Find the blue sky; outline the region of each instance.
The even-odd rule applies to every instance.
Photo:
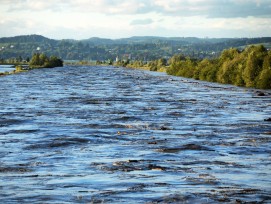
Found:
[[[86,39],[92,37],[101,37],[114,39],[135,36],[154,36],[177,37],[256,37],[271,36],[271,0],[0,0],[0,37],[4,37],[33,34],[38,34],[55,39]]]

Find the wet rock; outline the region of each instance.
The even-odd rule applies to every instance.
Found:
[[[183,146],[183,150],[203,150],[210,151],[211,149],[210,148],[195,144],[188,144]]]
[[[187,176],[186,181],[190,183],[190,182],[194,184],[192,185],[218,185],[220,182],[213,176],[206,174],[201,174],[203,175],[199,175],[199,177],[188,177]]]
[[[157,142],[155,141],[150,141],[152,142],[148,142],[148,144],[157,144]]]
[[[146,190],[143,188],[147,187],[147,185],[142,183],[138,183],[140,184],[137,184],[133,186],[128,188],[127,191],[132,192],[136,192]]]
[[[170,153],[178,153],[180,151],[192,150],[193,151],[213,151],[213,150],[207,147],[195,144],[187,144],[180,147],[172,148],[164,148],[158,149],[159,152]]]
[[[267,95],[263,92],[259,92],[258,91],[257,96],[265,96]]]
[[[126,162],[133,163],[138,163],[140,161],[138,160],[129,160]]]
[[[31,170],[27,168],[23,167],[0,167],[0,173],[11,173],[9,172],[16,173],[20,173],[31,172]]]
[[[161,130],[163,131],[170,130],[170,128],[165,126],[161,126],[160,129]]]
[[[170,203],[174,204],[181,203],[205,203],[202,198],[202,200],[200,199],[204,196],[200,196],[202,197],[195,195],[184,195],[175,194],[171,195],[165,196],[161,198],[159,198],[151,202],[146,203],[148,204],[152,204],[165,203]],[[209,199],[208,198],[209,202],[213,200]]]
[[[271,118],[268,118],[263,121],[271,122]]]
[[[252,188],[245,189],[234,187],[218,187],[218,189],[216,193],[218,195],[223,196],[223,199],[234,201],[236,201],[233,203],[268,203],[263,201],[266,199],[266,200],[270,200],[270,196],[265,197],[265,195],[260,197],[257,197],[259,198],[255,200],[251,199],[247,199],[252,195],[256,195],[261,192],[259,189],[250,189]],[[220,197],[216,199],[219,201],[223,201],[221,197]]]
[[[38,144],[29,145],[23,149],[29,150],[34,149],[42,149],[51,148],[66,147],[72,145],[79,145],[83,143],[88,143],[89,141],[88,139],[80,138],[72,138],[66,137],[68,138],[58,138],[51,141],[44,141]]]
[[[166,170],[166,168],[161,166],[150,164],[148,167],[149,170],[157,170],[162,171]]]
[[[23,121],[15,119],[0,119],[0,127],[4,127],[12,125],[17,124],[23,123]]]
[[[12,130],[8,133],[21,134],[28,134],[37,132],[40,130],[34,129],[33,130],[31,129],[29,130]]]
[[[113,164],[99,163],[95,163],[91,164],[105,171],[113,171],[111,172],[118,171],[128,172],[135,171],[142,171],[155,170],[162,171],[169,170],[169,167],[166,167],[155,164],[155,161],[150,160],[129,160],[127,161],[118,161],[111,163]]]
[[[86,99],[82,101],[82,103],[87,105],[92,104],[100,104],[101,102],[101,100],[99,99]]]
[[[159,152],[168,153],[177,153],[183,149],[181,148],[164,148],[156,150]]]

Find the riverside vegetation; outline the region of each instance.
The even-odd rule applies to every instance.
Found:
[[[63,65],[63,60],[54,56],[49,57],[44,54],[45,53],[39,54],[41,53],[35,53],[32,57],[29,64],[30,68],[47,68],[62,67]]]
[[[15,73],[18,73],[26,71],[33,69],[40,68],[47,68],[62,67],[63,65],[63,60],[55,56],[51,56],[49,57],[43,53],[35,53],[32,57],[30,61],[25,63],[16,63],[15,66],[15,70],[14,70],[11,72],[0,73],[0,75],[7,75]]]
[[[113,63],[112,59],[105,61],[97,60],[95,65],[112,65],[135,68],[141,68],[152,71],[163,71],[170,75],[179,76],[212,82],[216,82],[226,84],[264,89],[271,89],[271,51],[266,49],[263,45],[254,45],[246,47],[242,52],[237,48],[232,48],[224,50],[217,58],[206,58],[202,59],[189,57],[183,54],[177,54],[170,58],[162,58],[146,62],[142,60],[128,60],[130,59],[123,60]],[[35,53],[29,63],[29,68],[43,68],[41,67],[49,68],[63,66],[63,62],[61,59],[54,56],[48,57],[43,53]],[[79,65],[94,65],[95,63],[87,61],[79,61]],[[14,72],[20,72],[26,70],[19,64]]]
[[[266,49],[263,45],[259,45],[255,46],[250,46],[241,51],[235,48],[224,50],[218,58],[212,59],[204,59],[202,60],[190,58],[183,55],[175,55],[167,61],[168,60],[162,58],[157,60],[144,63],[141,61],[135,61],[130,63],[126,63],[126,67],[143,67],[152,71],[166,71],[170,75],[179,76],[212,82],[216,82],[226,84],[232,84],[238,86],[253,87],[263,89],[271,89],[271,51]]]

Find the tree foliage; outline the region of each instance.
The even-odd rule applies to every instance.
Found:
[[[254,87],[258,88],[271,89],[271,52],[267,50],[264,46],[261,45],[257,46],[250,46],[245,49],[242,52],[235,48],[224,50],[221,54],[219,58],[210,60],[210,59],[197,60],[193,60],[179,56],[174,56],[169,60],[170,64],[169,68],[167,69],[167,73],[171,75],[187,77],[197,79],[204,80],[212,82],[217,82],[227,84],[233,84],[239,86]]]
[[[32,67],[42,67],[49,68],[58,67],[62,67],[63,65],[63,61],[55,56],[47,57],[44,53],[40,54],[41,53],[35,53],[32,57],[29,64],[31,68]]]

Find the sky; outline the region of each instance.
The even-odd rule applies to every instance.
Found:
[[[232,38],[253,37],[271,37],[271,0],[0,0],[0,37],[8,37],[22,35],[36,34],[55,39],[87,39],[93,37],[97,37],[115,39],[136,36],[190,37],[211,38],[219,38],[228,37]]]

